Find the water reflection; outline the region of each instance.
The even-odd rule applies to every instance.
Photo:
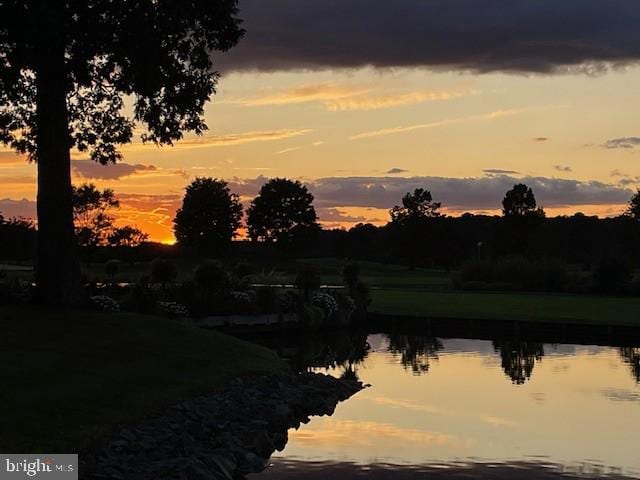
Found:
[[[544,355],[544,344],[512,340],[510,341],[493,341],[493,345],[496,352],[499,352],[501,359],[501,364],[504,371],[514,384],[521,385],[530,379],[536,362],[541,360]]]
[[[428,372],[430,366],[431,360],[437,360],[438,356],[438,351],[442,350],[443,346],[439,339],[427,336],[405,335],[396,333],[388,335],[389,343],[388,350],[392,353],[400,356],[400,363],[407,369],[411,370],[413,374],[420,375]]]
[[[447,337],[446,332],[410,332],[398,330],[381,334],[352,331],[329,332],[319,336],[276,336],[263,342],[288,359],[295,368],[318,370],[338,376],[356,376],[372,386],[339,406],[332,418],[316,418],[299,430],[290,432],[287,448],[273,458],[274,468],[262,474],[265,480],[272,478],[390,478],[399,479],[440,478],[525,479],[550,478],[640,478],[640,459],[636,448],[640,440],[640,347],[624,339],[601,346],[585,343],[578,335],[560,343],[553,332],[531,338],[512,329],[508,331],[492,331],[480,338]]]
[[[640,383],[640,347],[625,347],[620,349],[620,353],[625,362],[630,366],[632,374],[635,376],[636,382]]]

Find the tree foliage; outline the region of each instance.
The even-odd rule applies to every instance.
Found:
[[[142,127],[141,141],[169,145],[182,138],[185,131],[200,134],[207,129],[203,116],[205,104],[215,91],[218,78],[212,60],[214,52],[227,50],[236,44],[243,34],[237,14],[237,0],[66,0],[13,0],[0,2],[0,142],[38,162],[38,264],[36,278],[40,300],[52,304],[73,304],[79,301],[80,273],[75,248],[70,171],[70,149],[74,149],[103,164],[121,160],[119,146],[132,140],[135,125]],[[125,99],[133,106],[125,110]]]
[[[441,202],[434,202],[430,191],[422,188],[416,188],[413,193],[409,192],[403,197],[401,206],[394,206],[390,213],[392,223],[399,225],[418,220],[422,220],[428,218],[435,218],[440,216],[439,210],[441,206]]]
[[[507,192],[502,202],[503,208],[503,215],[506,217],[521,217],[534,215],[537,216],[544,216],[543,208],[537,208],[537,203],[532,189],[524,184],[516,184],[512,189]]]
[[[124,225],[126,226],[113,228],[107,239],[109,245],[113,247],[137,247],[148,240],[148,234],[135,227]]]
[[[248,229],[250,238],[255,241],[283,241],[287,235],[300,230],[317,228],[317,215],[313,203],[314,198],[307,188],[298,181],[294,181],[284,178],[276,178],[268,181],[261,189],[258,195],[252,202],[248,210]]]
[[[113,231],[114,217],[109,214],[109,212],[120,207],[119,202],[115,197],[114,191],[110,189],[106,189],[101,191],[93,184],[84,184],[78,187],[74,186],[72,190],[73,210],[73,214],[77,240],[79,245],[85,247],[95,247],[107,244],[110,236]]]
[[[231,193],[227,183],[222,180],[207,178],[197,178],[187,187],[182,207],[177,211],[174,221],[174,232],[179,245],[193,248],[202,253],[208,253],[219,247],[229,243],[237,234],[243,214],[243,209],[238,196]]]
[[[61,68],[55,73],[62,75],[67,99],[69,132],[68,145],[89,154],[92,159],[104,164],[121,159],[116,146],[131,141],[135,122],[148,127],[141,139],[167,145],[182,138],[184,131],[203,132],[206,128],[203,118],[204,104],[215,91],[218,75],[213,68],[211,52],[227,50],[235,45],[242,35],[236,0],[198,0],[186,2],[179,0],[104,1],[92,0],[57,2],[42,0],[0,2],[0,140],[34,159],[38,158],[37,125],[38,78],[52,62],[61,62]],[[123,109],[126,95],[133,99],[133,117],[128,117]]]
[[[633,195],[629,201],[629,204],[627,209],[626,214],[636,220],[640,220],[640,188],[634,195]]]

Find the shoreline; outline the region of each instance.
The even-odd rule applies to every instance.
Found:
[[[331,415],[338,404],[366,387],[359,382],[315,373],[300,373],[285,372],[234,379],[215,393],[194,398],[168,408],[158,415],[119,429],[102,447],[80,455],[80,478],[89,480],[106,479],[154,480],[158,478],[174,478],[232,480],[239,475],[258,473],[265,469],[272,453],[284,449],[288,438],[287,431],[308,422],[310,416]]]

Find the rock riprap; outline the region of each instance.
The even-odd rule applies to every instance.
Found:
[[[361,383],[314,373],[284,373],[235,379],[225,388],[217,393],[192,399],[169,408],[161,414],[120,430],[98,451],[81,455],[80,477],[86,479],[141,480],[176,479],[187,480],[229,480],[241,478],[245,474],[261,472],[266,467],[273,452],[283,450],[288,440],[288,430],[308,422],[310,416],[332,415],[339,402],[347,399],[363,388]]]

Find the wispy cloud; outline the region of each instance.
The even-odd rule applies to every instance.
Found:
[[[484,173],[488,175],[510,175],[519,174],[519,172],[511,170],[499,169],[494,169],[496,168],[492,169],[484,169],[483,172]]]
[[[301,148],[299,147],[289,147],[291,148],[286,148],[276,152],[275,154],[277,155],[281,155],[299,150]]]
[[[215,147],[222,147],[239,145],[257,142],[276,141],[301,136],[314,131],[311,129],[281,129],[269,131],[256,131],[218,135],[210,135],[182,140],[176,143],[174,149],[197,149]],[[123,150],[137,150],[155,148],[150,144],[133,144],[124,147]]]
[[[557,171],[566,173],[574,171],[573,170],[571,166],[563,165],[554,165],[554,169]]]
[[[468,89],[454,90],[426,90],[406,92],[386,93],[381,93],[380,89],[367,87],[345,86],[330,84],[316,84],[303,86],[255,97],[228,101],[248,107],[269,106],[277,106],[307,103],[321,103],[327,110],[335,112],[340,111],[373,110],[404,106],[433,101],[440,101],[477,94],[477,91]]]
[[[27,161],[26,156],[17,154],[12,151],[0,150],[0,167],[12,167],[26,165]]]
[[[375,110],[380,109],[412,105],[426,102],[447,100],[472,95],[476,92],[470,91],[419,91],[401,94],[375,95],[362,95],[338,99],[326,103],[327,109],[331,111]]]
[[[535,109],[524,109],[518,109],[498,110],[484,114],[444,120],[434,122],[387,128],[359,133],[348,138],[351,140],[358,140],[375,137],[391,135],[420,130],[435,128],[472,121],[488,121],[518,115]]]

